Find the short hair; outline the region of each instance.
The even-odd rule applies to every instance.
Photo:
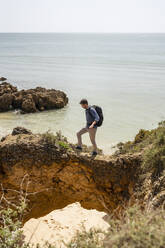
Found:
[[[82,99],[80,102],[80,104],[88,104],[88,103],[87,99]]]

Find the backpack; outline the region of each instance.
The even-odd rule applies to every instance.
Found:
[[[102,108],[98,106],[94,105],[92,107],[94,108],[99,116],[100,119],[99,120],[96,125],[99,127],[103,124],[104,117],[103,114]]]

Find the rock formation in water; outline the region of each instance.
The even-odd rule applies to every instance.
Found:
[[[0,196],[3,192],[6,198],[13,199],[14,203],[18,202],[20,196],[19,193],[21,186],[21,193],[27,191],[27,196],[29,203],[29,211],[25,218],[25,220],[35,217],[43,216],[56,209],[60,209],[74,202],[80,202],[82,206],[87,209],[94,209],[106,211],[114,210],[121,207],[121,202],[127,202],[133,194],[133,190],[141,158],[140,154],[132,155],[122,155],[115,158],[111,157],[106,158],[102,155],[95,159],[88,156],[86,154],[82,155],[76,153],[68,148],[64,141],[54,142],[52,137],[41,135],[35,135],[23,128],[15,128],[11,135],[4,137],[0,143],[0,181],[2,186]]]
[[[22,114],[27,113],[33,113],[38,111],[42,111],[46,110],[63,108],[68,103],[68,99],[65,93],[61,91],[53,89],[47,89],[39,87],[35,88],[36,89],[22,90],[18,91],[17,87],[15,87],[10,84],[6,82],[4,82],[0,84],[0,112],[3,112],[8,111],[12,109],[20,109]]]
[[[5,82],[0,84],[0,112],[2,112],[10,110],[14,99],[14,95],[17,91],[17,88],[13,86],[12,85]]]
[[[0,77],[0,81],[6,81],[7,79],[8,78],[2,77]]]

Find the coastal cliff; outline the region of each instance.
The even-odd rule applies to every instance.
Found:
[[[152,201],[154,207],[160,206],[164,201],[164,164],[154,167],[154,156],[149,163],[149,168],[147,167],[146,152],[150,152],[155,151],[155,156],[159,156],[160,160],[162,161],[161,151],[154,147],[154,142],[157,146],[157,139],[162,139],[158,141],[163,143],[165,128],[163,123],[157,129],[150,131],[141,130],[133,142],[128,142],[125,144],[120,144],[120,149],[114,156],[108,156],[100,155],[94,158],[86,154],[77,154],[74,150],[74,146],[68,143],[64,137],[48,133],[44,134],[32,134],[31,131],[19,127],[14,129],[11,135],[2,138],[0,145],[0,174],[1,188],[0,195],[4,194],[6,198],[13,199],[15,204],[20,198],[19,192],[21,186],[21,192],[27,195],[29,210],[25,217],[25,221],[33,217],[37,218],[43,216],[56,209],[60,209],[74,202],[79,202],[85,209],[95,209],[103,211],[116,212],[120,211],[124,205],[131,201],[133,202],[138,198],[142,203]],[[160,144],[160,149],[165,146]],[[156,163],[159,163],[157,158]],[[152,138],[152,145],[150,143]]]
[[[74,202],[80,202],[83,207],[89,209],[95,209],[105,211],[112,211],[122,206],[120,202],[128,201],[133,193],[133,190],[141,160],[141,154],[131,155],[122,155],[115,157],[109,157],[99,156],[95,158],[86,155],[76,154],[64,141],[58,140],[55,136],[55,143],[49,135],[32,134],[30,131],[22,128],[16,128],[11,135],[4,137],[0,143],[0,179],[3,190],[1,187],[0,195],[5,194],[5,197],[11,199],[16,203],[20,197],[18,193],[21,185],[23,193],[27,192],[27,196],[29,203],[29,212],[25,218],[27,220],[33,217],[37,218],[47,214],[53,210],[62,208]]]

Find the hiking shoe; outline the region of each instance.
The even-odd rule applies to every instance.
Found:
[[[78,150],[82,150],[82,147],[78,146],[76,146],[77,151]]]
[[[96,150],[95,152],[94,150],[92,153],[92,156],[96,156],[97,154]]]

